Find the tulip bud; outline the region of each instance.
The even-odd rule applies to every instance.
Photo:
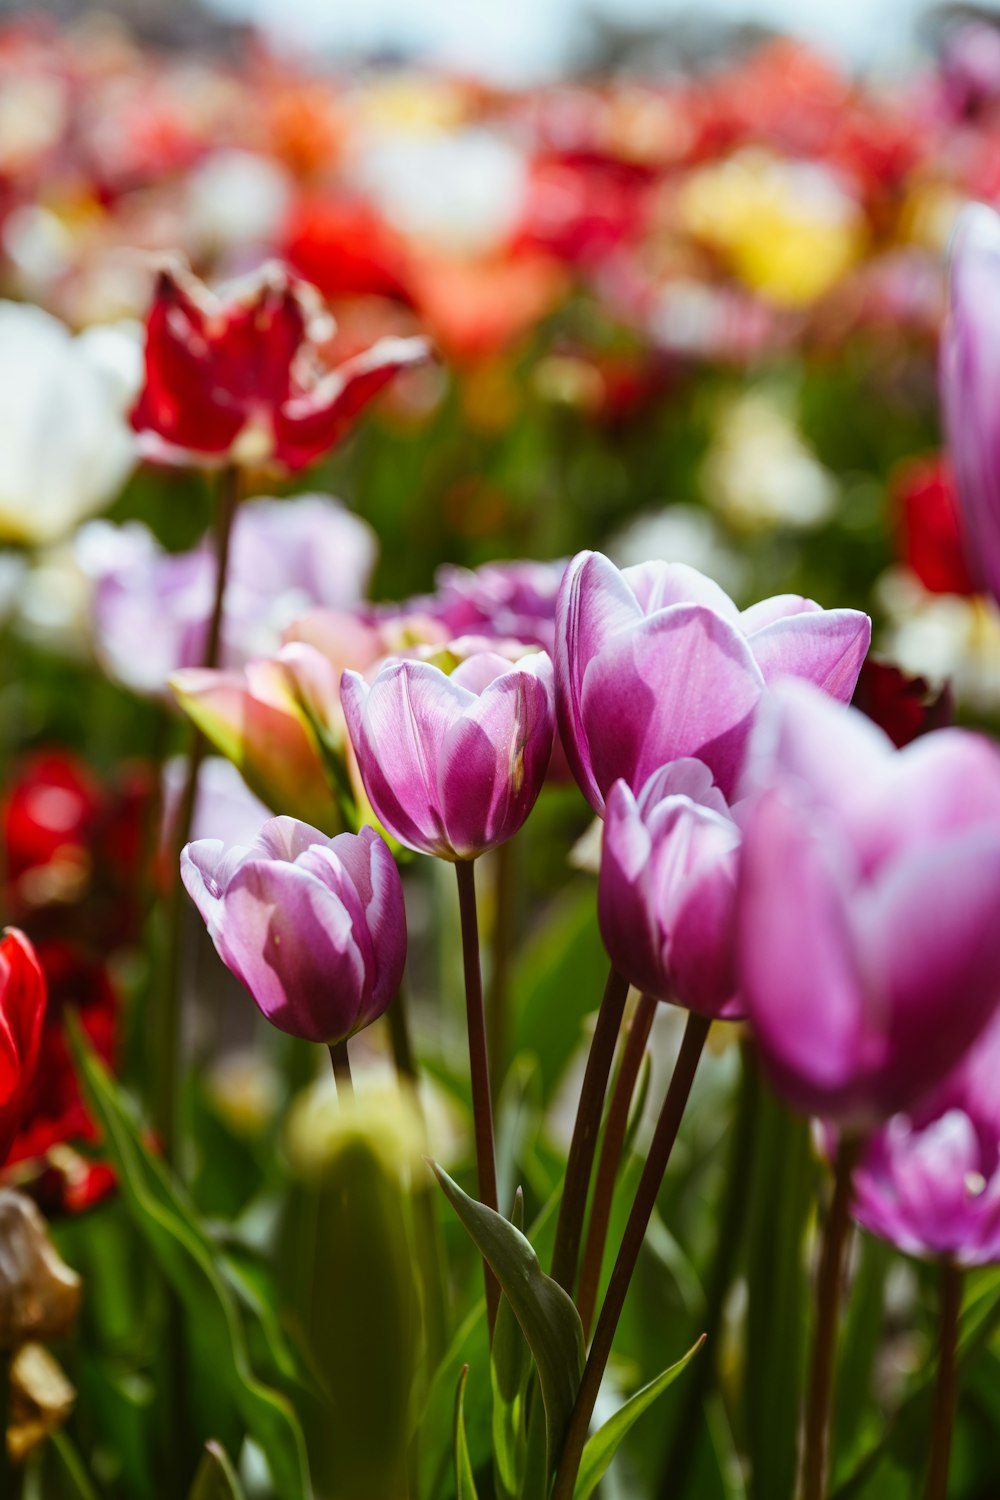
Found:
[[[414,1105],[396,1092],[360,1094],[346,1106],[325,1082],[299,1095],[290,1114],[287,1140],[290,1162],[302,1185],[296,1208],[309,1217],[311,1254],[307,1267],[296,1253],[296,1285],[292,1290],[322,1389],[321,1400],[303,1405],[313,1483],[321,1500],[395,1500],[406,1492],[406,1444],[417,1364],[420,1310],[415,1276],[410,1194],[430,1187],[418,1157],[424,1134]],[[293,1222],[288,1243],[302,1244]]]
[[[369,685],[357,672],[344,672],[341,689],[344,712],[366,791],[379,820],[399,842],[413,849],[454,861],[470,859],[506,841],[521,827],[538,797],[551,754],[554,727],[550,660],[542,653],[525,656],[513,664],[496,653],[484,651],[465,658],[450,675],[428,662],[389,660]]]
[[[186,846],[181,857],[181,877],[207,926],[218,953],[272,1023],[293,1036],[331,1044],[343,1041],[382,1015],[399,988],[405,960],[406,930],[402,885],[393,857],[383,839],[370,828],[330,839],[305,824],[283,816],[265,824],[250,849],[237,846],[226,850],[220,840],[202,840]]]

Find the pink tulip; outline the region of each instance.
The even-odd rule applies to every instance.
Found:
[[[343,707],[365,789],[379,820],[397,840],[410,848],[452,860],[468,860],[510,838],[525,821],[539,793],[551,752],[554,727],[551,662],[543,652],[526,656],[514,663],[485,650],[463,660],[450,675],[431,663],[391,658],[369,683],[355,671],[344,672],[341,690]]]
[[[745,780],[754,795],[745,820],[737,909],[739,966],[742,990],[764,1062],[776,1086],[795,1108],[862,1129],[918,1104],[959,1060],[994,1013],[1000,992],[1000,757],[984,738],[958,730],[935,731],[898,752],[882,732],[855,710],[840,707],[806,684],[785,683],[775,689],[761,709]]]
[[[186,846],[181,857],[182,880],[204,920],[219,955],[252,996],[261,1011],[277,1028],[302,1039],[330,1044],[340,1043],[382,1015],[398,990],[405,962],[406,930],[402,885],[393,857],[381,837],[371,829],[330,839],[307,825],[283,816],[264,824],[253,846],[226,849],[220,840],[203,840]]]
[[[964,208],[952,244],[949,311],[941,343],[940,378],[942,400],[969,561],[978,578],[1000,600],[1000,217],[980,203]]]
[[[615,968],[635,987],[660,1000],[672,1000],[712,1018],[740,1015],[735,956],[735,895],[740,836],[725,801],[702,762],[687,759],[673,762],[654,774],[636,798],[621,779],[613,785],[606,806],[598,899],[601,933]]]
[[[603,555],[584,551],[572,560],[563,579],[557,606],[555,664],[559,727],[569,762],[587,798],[600,815],[610,786],[621,777],[635,793],[664,763],[693,756],[707,764],[723,796],[731,796],[742,768],[752,718],[765,687],[787,676],[807,678],[833,697],[849,701],[870,641],[869,617],[849,609],[823,610],[811,600],[789,595],[765,600],[741,612],[717,584],[684,564],[649,563],[620,571]]]

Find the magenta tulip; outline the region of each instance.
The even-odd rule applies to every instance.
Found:
[[[887,737],[859,712],[837,705],[804,683],[777,686],[761,709],[746,778],[754,793],[746,816],[737,905],[740,982],[763,1061],[776,1086],[795,1108],[862,1130],[919,1103],[956,1064],[992,1016],[1000,993],[1000,757],[984,738],[958,730],[935,731],[897,752]]]
[[[513,663],[494,652],[482,651],[463,660],[450,675],[430,663],[390,659],[369,684],[355,671],[344,672],[341,690],[343,708],[366,792],[382,825],[406,847],[454,861],[471,859],[509,839],[524,823],[540,791],[551,753],[554,728],[551,660],[543,653],[530,654]]]
[[[863,1226],[908,1254],[925,1257],[943,1257],[964,1268],[1000,1261],[1000,1097],[996,1088],[1000,1067],[1000,1020],[995,1019],[926,1109],[914,1116],[896,1116],[872,1138],[854,1175],[854,1215]]]
[[[1000,599],[1000,217],[982,204],[974,204],[963,209],[952,245],[949,309],[942,340],[940,367],[941,395],[970,566],[994,596]]]
[[[181,879],[203,918],[220,957],[249,992],[264,1015],[279,1029],[303,1039],[331,1044],[342,1042],[380,1016],[392,1001],[402,978],[406,949],[406,928],[402,886],[393,857],[383,839],[370,828],[330,839],[308,825],[284,816],[265,823],[252,847],[227,848],[217,839],[189,843],[181,854]]]
[[[601,933],[614,966],[633,986],[658,999],[672,1000],[712,1018],[740,1015],[735,958],[735,895],[740,836],[725,801],[702,762],[688,759],[674,762],[653,774],[636,799],[624,781],[615,782],[607,799],[598,898]]]
[[[562,582],[557,606],[555,664],[559,726],[567,756],[582,789],[599,815],[611,785],[620,778],[636,793],[656,770],[671,761],[692,756],[706,763],[724,797],[730,797],[739,778],[754,712],[766,685],[789,676],[806,678],[832,696],[849,702],[870,641],[870,620],[859,611],[827,610],[800,596],[777,596],[741,612],[718,585],[685,564],[648,563],[620,571],[603,555],[585,551],[573,559]]]

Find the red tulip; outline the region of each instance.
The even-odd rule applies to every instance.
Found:
[[[320,457],[345,436],[358,414],[400,370],[427,360],[429,347],[423,339],[385,338],[333,370],[324,370],[318,357],[318,340],[329,335],[332,325],[322,314],[317,292],[274,262],[223,295],[212,292],[182,267],[162,270],[147,322],[144,387],[132,414],[132,426],[146,438],[150,455],[181,463],[271,462],[292,472]]]
[[[38,959],[30,942],[18,929],[7,928],[0,939],[0,1162],[5,1160],[19,1126],[37,1062],[46,1000],[45,980]]]

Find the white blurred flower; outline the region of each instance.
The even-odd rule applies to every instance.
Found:
[[[17,593],[15,628],[20,635],[46,650],[72,658],[79,658],[85,654],[87,642],[87,615],[90,591],[88,581],[80,568],[71,545],[63,544],[41,550],[24,572]]]
[[[706,498],[721,515],[734,526],[744,530],[765,530],[781,526],[804,530],[820,525],[831,515],[839,495],[836,479],[813,455],[784,404],[764,391],[749,391],[724,404],[713,441],[702,465],[701,479]]]
[[[397,135],[374,141],[362,154],[356,165],[357,178],[386,219],[402,233],[453,253],[483,254],[501,245],[512,233],[522,213],[527,185],[527,164],[520,149],[481,129],[413,135]]]
[[[243,251],[249,246],[273,243],[278,235],[293,194],[288,174],[277,161],[249,151],[228,149],[213,152],[195,168],[185,183],[188,244],[204,252]]]
[[[94,329],[75,338],[62,323],[37,307],[0,301],[0,539],[36,544],[55,541],[69,533],[81,519],[98,511],[116,496],[136,461],[136,443],[125,416],[141,382],[142,352],[132,325]]]
[[[263,824],[274,815],[249,789],[233,763],[219,756],[207,756],[200,765],[190,840],[219,839],[228,846],[253,844]],[[187,756],[175,756],[166,761],[163,770],[163,812],[161,834],[164,845],[176,816],[186,781],[188,766]]]
[[[1000,610],[991,597],[927,593],[909,570],[897,568],[884,573],[877,586],[877,598],[890,623],[879,644],[881,650],[907,674],[926,677],[934,685],[950,680],[957,705],[976,713],[995,714],[1000,708]]]
[[[610,540],[606,551],[620,567],[636,565],[652,560],[685,563],[712,578],[733,597],[738,599],[747,589],[749,581],[747,564],[726,543],[713,516],[701,507],[688,504],[672,504],[659,511],[640,514]]]

